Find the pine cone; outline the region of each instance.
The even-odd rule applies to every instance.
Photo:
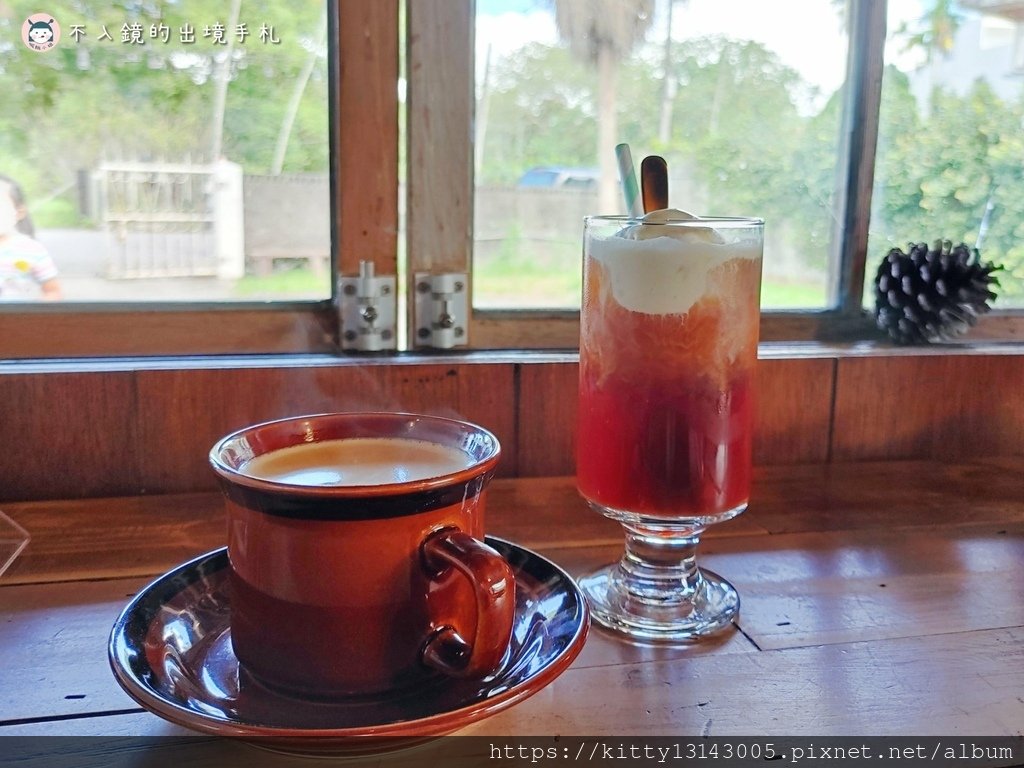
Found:
[[[898,248],[891,249],[880,265],[875,280],[876,321],[879,328],[885,331],[899,344],[927,343],[950,340],[975,324],[979,316],[989,311],[989,303],[997,297],[990,287],[1000,285],[991,273],[1002,268],[989,262],[982,264],[977,249],[972,249],[962,243],[954,247],[949,240],[937,241],[932,251],[925,243],[908,244],[909,254]]]

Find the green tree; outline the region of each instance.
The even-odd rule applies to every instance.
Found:
[[[617,76],[620,63],[642,39],[652,20],[654,0],[554,0],[556,28],[574,55],[597,68],[597,156],[601,171],[600,204],[601,210],[613,210],[617,208],[616,167],[613,151],[619,141],[617,123]]]
[[[931,0],[930,4],[923,15],[911,22],[904,22],[896,29],[896,35],[904,38],[906,49],[919,48],[925,50],[927,62],[931,62],[940,57],[947,57],[953,49],[956,34],[963,21],[963,16],[957,12],[957,0]]]
[[[495,64],[483,164],[478,181],[485,184],[511,184],[528,168],[541,165],[593,165],[596,134],[592,104],[597,81],[593,72],[561,47],[532,44]]]
[[[674,122],[671,142],[665,152],[690,167],[707,200],[705,214],[757,214],[772,222],[776,229],[784,225],[794,250],[792,260],[823,269],[827,246],[832,202],[839,107],[835,96],[819,115],[803,116],[798,105],[807,87],[798,74],[780,61],[777,55],[758,44],[715,36],[689,42],[677,65],[681,86],[673,112],[684,117]]]
[[[891,247],[903,247],[909,242],[949,239],[974,245],[982,234],[982,222],[987,224],[982,250],[985,259],[1004,264],[1008,269],[1000,278],[1005,298],[1017,301],[1024,297],[1024,141],[1021,130],[1024,119],[1024,100],[1006,103],[985,82],[979,81],[963,96],[940,90],[933,92],[933,119],[921,118],[905,77],[890,69],[886,73],[872,221],[871,255],[876,261]]]
[[[928,68],[928,92],[923,108],[927,114],[931,108],[931,93],[937,85],[937,68],[940,61],[949,56],[953,49],[957,32],[963,22],[963,16],[957,12],[957,0],[931,0],[923,14],[910,22],[904,22],[896,29],[895,36],[903,39],[905,51],[917,49],[923,50]]]
[[[804,115],[799,107],[808,85],[773,53],[758,44],[714,36],[687,41],[673,58],[671,76],[681,85],[673,97],[671,130],[666,142],[658,136],[664,96],[661,79],[650,76],[662,60],[660,49],[640,49],[619,66],[618,134],[633,146],[635,157],[653,149],[667,156],[671,172],[689,177],[700,199],[689,199],[687,189],[673,191],[673,204],[711,214],[743,213],[766,216],[778,232],[784,222],[794,259],[822,270],[830,232],[840,101],[835,95],[819,115]],[[592,98],[598,86],[594,70],[561,48],[533,44],[495,64],[485,159],[479,179],[485,183],[511,183],[527,168],[534,165],[591,163],[596,129]]]

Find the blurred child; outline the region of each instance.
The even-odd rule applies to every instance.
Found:
[[[46,250],[34,237],[34,228],[26,207],[24,195],[20,186],[11,178],[0,174],[0,301],[20,301],[37,299],[54,300],[63,298],[56,265]]]

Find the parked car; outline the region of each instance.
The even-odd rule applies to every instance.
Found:
[[[597,187],[600,173],[597,169],[553,166],[532,168],[524,173],[517,182],[518,188],[581,189],[593,189]]]

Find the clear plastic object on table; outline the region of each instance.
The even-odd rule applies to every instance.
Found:
[[[29,533],[21,526],[0,509],[0,576],[1,578],[27,546],[31,538]]]

